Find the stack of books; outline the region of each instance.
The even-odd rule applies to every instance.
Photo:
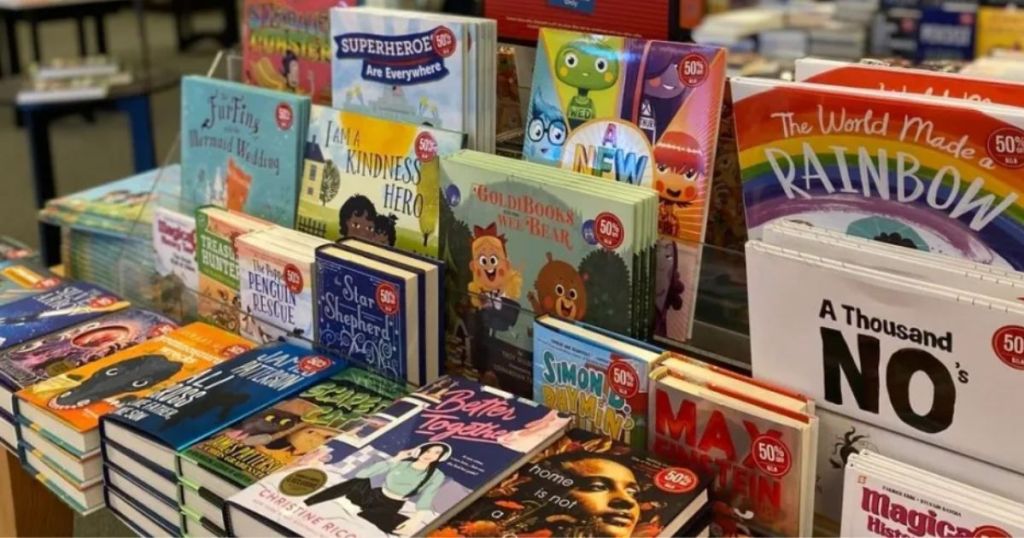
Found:
[[[495,145],[497,26],[494,20],[430,13],[361,7],[357,8],[332,8],[330,24],[331,31],[333,107],[339,110],[359,112],[405,123],[423,125],[466,133],[468,137],[467,147],[493,153]]]
[[[70,505],[81,513],[88,513],[105,505],[101,474],[99,421],[102,416],[135,399],[199,372],[249,347],[248,342],[204,324],[191,324],[36,383],[19,391],[16,402],[20,438],[35,441],[34,450],[25,454],[25,464]],[[135,458],[104,446],[103,461],[109,465],[112,461],[119,466],[136,466]],[[47,464],[43,456],[51,458],[56,464]]]
[[[59,285],[62,281],[59,277],[40,265],[37,261],[31,259],[23,260],[0,261],[0,306],[8,303],[35,295]]]
[[[30,78],[16,96],[16,102],[20,105],[30,105],[102,99],[106,97],[111,86],[129,84],[132,80],[132,73],[123,71],[117,60],[106,56],[88,56],[79,58],[57,58],[48,63],[31,65],[29,71]]]
[[[358,368],[350,367],[307,389],[298,395],[257,412],[200,441],[179,454],[180,470],[180,494],[179,501],[183,516],[182,534],[190,536],[227,536],[222,510],[226,500],[261,479],[292,464],[300,464],[313,455],[320,446],[343,432],[349,421],[379,412],[407,393],[405,386]]]
[[[404,253],[357,239],[344,239],[337,244],[323,247],[316,251],[315,285],[317,300],[315,341],[320,346],[390,378],[420,386],[439,378],[443,369],[442,332],[444,328],[443,301],[444,263],[432,259]]]
[[[283,399],[289,398],[346,367],[346,362],[316,354],[305,348],[285,343],[273,343],[241,354],[126,404],[101,418],[101,446],[106,458],[105,479],[108,496],[117,496],[147,516],[148,523],[176,535],[181,533],[177,474],[179,466],[177,453],[205,437]],[[121,513],[122,518],[130,521],[129,515]]]
[[[191,214],[184,214],[171,207],[160,207],[153,209],[151,238],[154,261],[151,274],[159,291],[154,303],[160,310],[177,319],[184,320],[198,319],[199,270],[196,256],[197,246],[195,219]]]

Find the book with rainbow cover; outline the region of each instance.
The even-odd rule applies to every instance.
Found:
[[[751,238],[760,238],[763,225],[779,219],[796,220],[853,235],[997,266],[1024,269],[1024,205],[1019,198],[1024,184],[1024,112],[1016,108],[973,102],[810,84],[739,78],[732,81],[736,127],[746,218]]]

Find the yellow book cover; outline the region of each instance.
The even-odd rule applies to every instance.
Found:
[[[145,396],[253,348],[254,344],[238,336],[201,322],[197,322],[62,374],[17,392],[21,405],[33,405],[51,414],[80,432],[87,432],[97,427],[101,416],[113,411],[128,401]]]
[[[1009,8],[1000,6],[983,6],[978,9],[976,40],[976,57],[988,56],[995,49],[1003,49],[1020,50],[1024,45],[1024,9]]]

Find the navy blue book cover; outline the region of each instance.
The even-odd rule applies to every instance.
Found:
[[[399,535],[420,536],[438,526],[462,502],[480,497],[492,483],[509,474],[529,456],[549,445],[564,433],[571,419],[539,404],[462,378],[445,376],[429,384],[377,414],[351,421],[342,428],[343,432],[301,462],[270,475],[230,499],[229,524],[233,524],[238,508],[262,518],[279,531],[302,536],[358,536],[362,538]]]
[[[328,378],[346,367],[345,361],[313,353],[305,348],[278,341],[249,351],[139,400],[134,401],[103,417],[101,423],[104,432],[111,422],[117,422],[177,451],[190,445],[257,411],[301,392],[310,386]]]
[[[922,5],[920,25],[918,31],[917,54],[916,61],[921,62],[931,60],[972,60],[975,53],[975,26],[977,5],[970,2],[957,2],[955,10],[945,2],[929,1]]]
[[[420,376],[409,380],[407,341],[406,287],[404,280],[333,256],[323,250],[316,252],[317,311],[316,340],[317,344],[369,369],[392,379],[407,380],[415,384],[422,384],[425,358],[420,356]]]
[[[127,308],[128,302],[99,286],[78,282],[61,285],[40,294],[0,306],[0,348],[7,348],[97,317],[103,314]]]

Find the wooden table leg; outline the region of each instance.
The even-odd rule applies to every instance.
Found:
[[[45,487],[28,474],[21,466],[19,460],[5,449],[0,450],[0,491],[13,493],[0,496],[0,536],[72,536],[74,523],[73,512]]]

